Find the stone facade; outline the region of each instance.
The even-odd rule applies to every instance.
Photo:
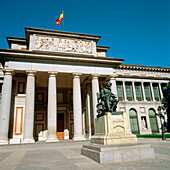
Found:
[[[37,141],[56,142],[62,139],[66,139],[81,140],[90,139],[94,133],[95,119],[97,115],[96,109],[97,99],[97,94],[103,86],[106,81],[112,82],[112,92],[117,95],[120,101],[116,111],[122,111],[127,113],[130,126],[132,132],[138,134],[144,134],[159,133],[160,129],[160,124],[159,119],[155,116],[156,110],[160,103],[162,96],[162,88],[170,79],[170,68],[149,67],[137,65],[132,65],[122,64],[123,60],[110,57],[106,57],[106,53],[109,47],[96,46],[100,36],[73,33],[40,29],[32,28],[25,28],[26,34],[26,38],[21,38],[7,37],[8,43],[10,49],[0,49],[1,66],[0,83],[0,96],[1,100],[0,109],[0,144],[31,143]]]

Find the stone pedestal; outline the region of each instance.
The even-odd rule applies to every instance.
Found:
[[[10,139],[9,143],[12,144],[20,144],[21,142],[21,138],[17,138],[19,139]]]
[[[92,136],[90,145],[83,145],[82,149],[81,150],[81,154],[86,156],[102,164],[103,163],[117,163],[130,161],[134,161],[148,159],[152,159],[155,157],[154,150],[147,144],[138,144],[137,141],[136,135],[132,134],[130,130],[127,118],[126,112],[119,112],[109,113],[109,112],[105,115],[97,116],[95,126],[95,132],[96,132],[94,136]]]
[[[105,163],[118,163],[132,161],[137,161],[142,160],[153,159],[155,158],[154,149],[149,147],[151,146],[148,144],[131,144],[113,145],[109,145],[109,146],[97,144],[92,144],[90,145],[83,145],[83,147],[81,150],[81,154],[86,156],[102,164]]]
[[[103,116],[98,115],[95,125],[95,132],[96,132],[94,136],[92,136],[91,141],[91,143],[107,145],[117,144],[130,143],[137,143],[137,140],[136,135],[132,134],[130,130],[127,118],[126,112],[113,112],[112,114],[108,112],[106,115],[101,115]]]

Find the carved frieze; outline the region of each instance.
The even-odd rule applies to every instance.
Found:
[[[74,39],[58,38],[50,37],[36,36],[35,41],[35,49],[42,50],[52,51],[61,52],[67,52],[82,53],[86,53],[91,54],[92,52],[92,42],[90,41]]]

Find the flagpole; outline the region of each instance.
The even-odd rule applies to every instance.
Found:
[[[63,11],[63,32],[64,30],[64,9]]]

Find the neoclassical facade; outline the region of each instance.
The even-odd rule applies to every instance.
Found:
[[[2,65],[0,75],[0,144],[32,143],[36,141],[56,142],[63,139],[66,140],[70,139],[75,140],[89,140],[94,133],[95,119],[97,115],[96,109],[97,99],[97,94],[104,85],[106,81],[112,82],[112,91],[119,99],[117,110],[123,111],[127,113],[131,131],[136,134],[148,134],[160,132],[160,121],[155,114],[162,98],[162,89],[170,79],[170,68],[154,67],[150,67],[137,65],[123,64],[124,59],[118,59],[111,57],[106,57],[106,53],[110,47],[97,46],[97,42],[102,37],[98,36],[66,32],[32,28],[25,28],[25,32],[26,38],[7,37],[9,49],[0,49],[0,60]]]

